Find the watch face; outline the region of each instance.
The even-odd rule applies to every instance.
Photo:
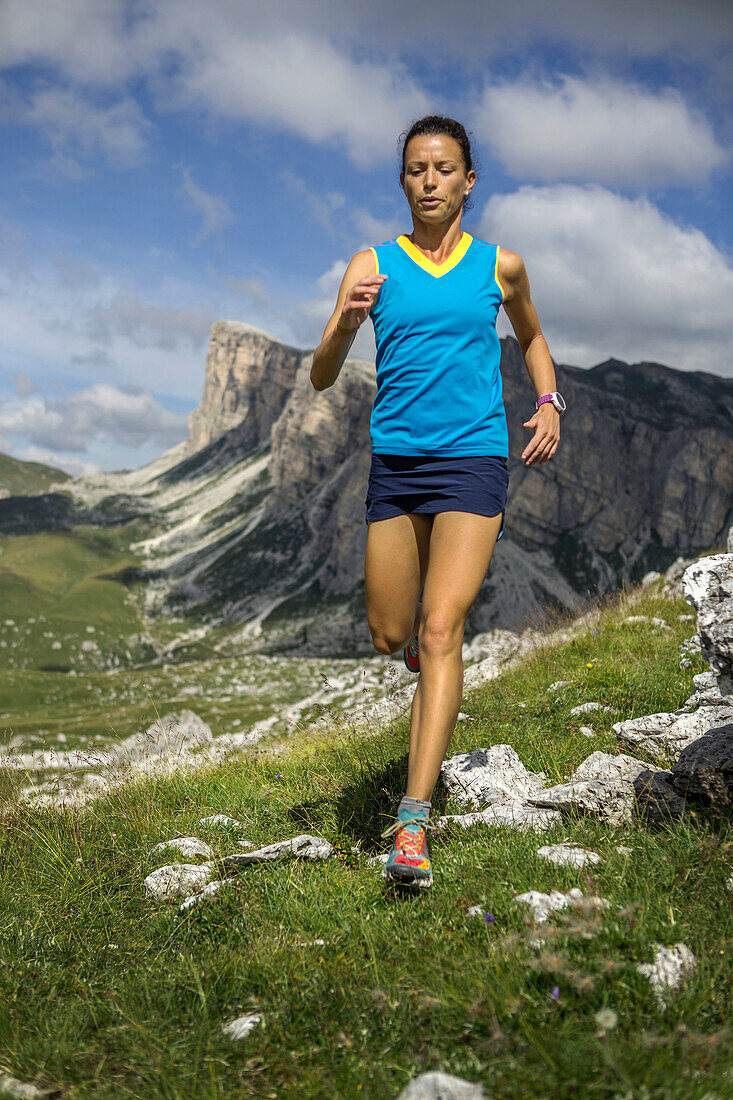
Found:
[[[559,392],[555,392],[553,395],[553,403],[559,412],[565,411],[566,407],[566,403]]]

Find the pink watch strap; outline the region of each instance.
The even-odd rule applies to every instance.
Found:
[[[552,401],[552,394],[547,394],[538,398],[536,402],[536,408],[539,408],[540,404],[546,403]]]

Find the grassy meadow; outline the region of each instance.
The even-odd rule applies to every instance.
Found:
[[[22,777],[9,772],[2,782],[6,809],[0,839],[0,1071],[74,1097],[203,1100],[228,1097],[393,1098],[419,1073],[438,1068],[481,1083],[495,1100],[579,1097],[634,1100],[728,1100],[733,1094],[731,987],[733,832],[730,821],[707,811],[656,829],[639,821],[617,828],[577,816],[540,835],[482,825],[433,836],[434,887],[414,894],[386,886],[370,857],[386,849],[378,834],[389,823],[405,785],[409,718],[397,714],[388,727],[358,734],[345,719],[335,734],[299,722],[289,736],[272,736],[221,766],[125,786],[82,811],[33,810],[16,797]],[[652,588],[606,600],[582,637],[543,647],[465,697],[450,753],[509,742],[527,766],[557,783],[595,749],[617,751],[612,721],[681,706],[703,661],[679,668],[678,645],[695,630],[686,601],[663,598]],[[305,832],[327,837],[336,850],[326,862],[291,859],[238,869],[235,882],[188,910],[146,899],[143,880],[155,867],[181,859],[174,852],[151,855],[153,844],[176,836],[197,835],[223,857],[244,837],[258,846]],[[698,967],[662,1011],[636,964],[653,960],[654,945],[682,942],[695,953]],[[538,931],[514,896],[524,891],[572,888],[609,900],[608,910],[558,912]],[[63,679],[64,703],[92,730],[104,707],[87,687],[96,672]],[[601,855],[600,865],[577,871],[538,858],[541,843],[579,841]],[[243,1041],[223,1036],[222,1024],[253,1011],[263,1020]],[[218,831],[196,825],[199,818],[217,812],[239,819],[245,831]],[[591,699],[616,708],[573,718],[570,707]],[[463,808],[439,784],[433,804],[439,813]],[[148,670],[149,704],[163,714],[168,704]],[[670,629],[624,621],[629,614],[663,617]],[[193,661],[176,674],[202,680],[201,668]],[[556,679],[573,681],[558,697],[547,689]],[[488,918],[466,915],[477,904]],[[107,675],[107,685],[134,673]]]

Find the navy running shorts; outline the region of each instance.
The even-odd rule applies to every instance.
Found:
[[[498,456],[464,456],[448,457],[428,455],[413,456],[372,454],[366,500],[365,523],[409,513],[435,513],[451,510],[466,511],[488,516],[503,515],[499,538],[503,535],[508,483],[508,464],[506,458]]]

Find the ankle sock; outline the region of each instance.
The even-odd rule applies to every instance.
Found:
[[[404,809],[414,813],[420,812],[430,814],[431,805],[430,801],[420,800],[404,795],[400,803],[398,809],[398,813]]]

